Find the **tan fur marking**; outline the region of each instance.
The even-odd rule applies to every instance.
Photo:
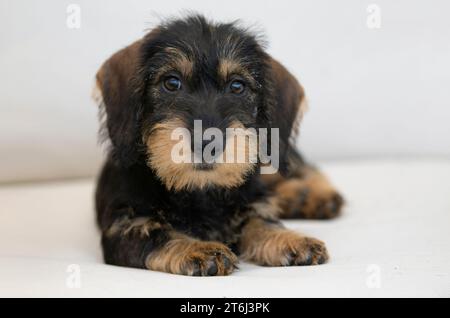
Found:
[[[253,219],[244,227],[239,248],[243,259],[257,264],[269,266],[306,265],[310,265],[322,263],[328,259],[328,255],[324,243],[315,239],[302,236],[295,232],[284,228],[276,224],[269,224],[260,219]]]
[[[239,75],[243,77],[251,83],[249,84],[254,84],[254,80],[253,78],[245,67],[244,65],[243,65],[238,61],[231,59],[227,58],[223,58],[219,60],[219,62],[217,70],[218,76],[223,80],[221,81],[225,82],[229,81],[231,76],[234,75]]]
[[[179,233],[172,233],[173,237],[165,246],[158,250],[151,253],[147,258],[145,263],[147,268],[153,270],[177,274],[190,275],[194,275],[197,268],[204,274],[211,262],[215,262],[217,269],[217,275],[228,275],[233,271],[238,258],[223,244],[216,242],[207,242],[194,239]]]
[[[299,127],[305,113],[308,111],[309,107],[308,101],[305,95],[303,93],[296,115],[295,120],[294,120],[289,139],[291,145],[295,146],[297,138],[299,134]]]
[[[305,113],[309,110],[309,106],[308,99],[303,95],[302,99],[299,106],[299,110],[300,118],[302,118]]]
[[[281,214],[280,206],[278,202],[278,198],[274,196],[267,198],[267,201],[261,202],[257,202],[250,205],[255,211],[259,216],[268,219],[272,219],[277,216]]]
[[[170,69],[174,69],[178,71],[186,78],[191,77],[193,70],[193,64],[192,60],[190,60],[188,56],[178,49],[173,47],[168,47],[163,50],[172,57],[171,61],[159,71],[160,75],[170,70]]]
[[[173,146],[180,141],[176,140],[171,140],[171,133],[175,128],[185,127],[184,123],[179,119],[172,119],[172,120],[157,124],[154,128],[148,135],[146,142],[148,154],[148,165],[154,169],[159,178],[163,181],[167,188],[176,190],[197,188],[201,189],[210,185],[214,185],[229,188],[237,186],[243,183],[246,175],[255,168],[255,164],[248,161],[241,163],[216,163],[214,169],[206,171],[195,170],[192,163],[177,163],[172,160],[171,154]],[[249,143],[245,143],[245,149],[239,149],[235,148],[235,155],[241,151],[245,152],[246,157],[258,150],[256,149],[250,149]],[[243,127],[237,123],[229,128],[239,128]],[[240,146],[236,142],[235,147]]]
[[[273,174],[261,174],[260,177],[264,184],[265,183],[268,187],[272,188],[275,185],[285,180],[280,174],[281,173],[275,173]]]
[[[218,74],[225,82],[231,74],[236,73],[240,73],[243,69],[241,65],[236,61],[225,58],[224,58],[219,61],[218,70]]]
[[[135,218],[123,218],[113,223],[111,227],[105,232],[106,236],[113,236],[118,234],[126,236],[126,235],[137,234],[141,237],[148,237],[153,230],[162,228],[163,226],[159,223],[154,221],[147,217],[137,217]]]
[[[100,84],[98,79],[96,79],[95,82],[94,86],[91,92],[91,96],[92,100],[96,103],[97,106],[99,106],[103,105],[104,101],[103,100],[102,90],[101,92]]]

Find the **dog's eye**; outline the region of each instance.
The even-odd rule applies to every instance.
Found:
[[[173,92],[181,89],[181,80],[178,78],[174,76],[170,76],[165,79],[163,83],[164,87],[169,91]]]
[[[234,94],[240,94],[244,91],[245,87],[244,83],[243,82],[238,80],[235,80],[231,82],[229,88],[231,93],[232,92]]]

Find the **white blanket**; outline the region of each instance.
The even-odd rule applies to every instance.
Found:
[[[186,277],[142,270],[103,265],[93,206],[94,180],[87,180],[0,186],[0,296],[57,296],[62,297],[101,296],[176,297],[268,297],[359,296],[363,297],[418,296],[450,296],[450,161],[438,160],[419,161],[343,162],[324,165],[324,169],[349,201],[341,218],[329,221],[288,221],[286,226],[326,241],[331,255],[330,262],[322,266],[270,268],[241,263],[240,270],[228,277]]]

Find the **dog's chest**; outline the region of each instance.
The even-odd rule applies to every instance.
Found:
[[[235,240],[236,233],[235,222],[236,212],[241,204],[236,198],[230,197],[225,197],[217,194],[197,193],[192,193],[173,203],[170,223],[174,228],[182,232],[188,233],[193,236],[203,240],[212,240],[224,242],[231,242]]]

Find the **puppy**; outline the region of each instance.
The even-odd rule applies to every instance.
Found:
[[[193,15],[164,23],[139,40],[117,52],[102,65],[96,76],[97,100],[105,114],[104,129],[110,142],[107,160],[99,178],[96,193],[97,220],[102,233],[102,244],[105,263],[193,276],[229,275],[237,266],[238,258],[264,266],[289,266],[322,264],[328,260],[328,253],[323,242],[284,228],[278,218],[329,219],[339,214],[344,200],[319,171],[305,162],[294,147],[297,128],[306,106],[303,89],[292,75],[279,63],[266,53],[254,34],[232,23],[220,24],[209,22],[203,16]],[[201,121],[203,130],[214,128],[224,132],[229,128],[251,129],[259,137],[262,128],[276,130],[279,169],[273,174],[261,174],[264,165],[261,160],[240,162],[175,162],[172,154],[177,142],[173,137],[173,131],[179,128],[192,133],[196,121]],[[247,143],[242,147],[230,146],[227,137],[223,148],[216,151],[216,155],[231,149],[254,155],[254,148]],[[188,155],[197,155],[197,147],[189,142]],[[268,138],[268,143],[273,144],[273,136]],[[199,151],[207,146],[202,142]]]

